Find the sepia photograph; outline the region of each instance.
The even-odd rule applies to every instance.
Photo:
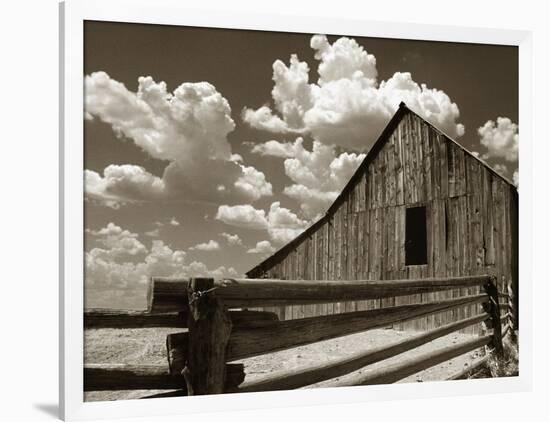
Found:
[[[519,376],[519,188],[519,46],[360,36],[349,33],[302,33],[86,20],[83,29],[84,219],[83,400],[87,402],[361,386],[401,383],[425,383]]]

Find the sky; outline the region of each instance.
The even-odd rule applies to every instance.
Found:
[[[194,276],[239,277],[296,236],[329,208],[401,101],[518,185],[518,52],[516,47],[355,37],[351,35],[303,34],[119,23],[85,22],[84,57],[85,229],[85,298],[87,307],[143,308],[146,286],[151,276],[189,277]]]

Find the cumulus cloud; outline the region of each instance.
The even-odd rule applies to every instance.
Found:
[[[310,44],[319,63],[317,68],[318,78],[316,82],[309,83],[309,68],[306,62],[301,62],[296,55],[292,55],[288,66],[280,60],[273,62],[273,76],[274,86],[272,92],[273,108],[266,104],[256,110],[245,108],[242,114],[242,119],[254,128],[277,133],[288,133],[309,134],[315,139],[325,144],[333,144],[360,151],[368,150],[402,101],[429,121],[453,137],[461,137],[464,132],[464,126],[458,122],[460,110],[443,91],[427,87],[414,81],[409,72],[398,72],[386,81],[377,82],[376,59],[354,40],[344,37],[330,44],[324,35],[314,35]]]
[[[147,248],[138,240],[138,235],[122,228],[111,222],[106,226],[98,230],[87,230],[87,233],[98,243],[104,247],[102,248],[95,248],[98,255],[105,257],[108,255],[113,258],[142,254],[147,252]]]
[[[301,219],[289,209],[280,206],[280,202],[275,202],[271,204],[267,219],[268,221],[268,233],[272,241],[277,244],[285,244],[289,242],[299,235],[308,226],[308,221]]]
[[[300,218],[290,210],[281,206],[279,201],[271,204],[268,214],[263,209],[256,209],[250,205],[246,205],[228,206],[224,205],[219,207],[216,219],[233,226],[257,230],[266,230],[270,238],[274,243],[281,244],[287,243],[301,233],[307,226],[309,222]],[[229,235],[225,233],[221,235],[229,240]]]
[[[319,217],[337,197],[341,190],[349,180],[365,157],[365,154],[350,153],[344,152],[338,155],[334,146],[324,144],[318,141],[313,141],[312,151],[305,148],[303,144],[303,139],[299,137],[294,143],[271,141],[256,145],[252,148],[252,152],[265,156],[288,157],[284,161],[285,174],[294,182],[284,188],[284,194],[298,202],[305,217],[311,220]]]
[[[229,278],[233,278],[238,277],[243,275],[239,273],[233,267],[229,267],[221,266],[213,270],[208,270],[208,268],[203,264],[201,264],[205,267],[206,271],[206,272],[202,271],[202,273],[210,274],[209,275],[209,276],[216,279]]]
[[[200,243],[192,247],[190,247],[190,250],[209,251],[215,251],[220,249],[220,246],[218,242],[214,240],[208,240],[210,241],[204,243]]]
[[[172,249],[161,240],[153,240],[150,249],[145,247],[139,240],[137,235],[110,222],[106,227],[99,230],[87,230],[88,235],[92,236],[101,246],[93,248],[85,252],[85,279],[87,287],[96,288],[135,288],[147,284],[151,276],[178,277],[210,276],[218,278],[227,277],[234,277],[238,275],[234,268],[222,266],[211,271],[204,263],[196,261],[187,264],[185,251]]]
[[[159,240],[153,240],[150,251],[141,244],[140,250],[145,257],[140,261],[131,260],[116,251],[121,249],[122,242],[106,240],[103,244],[103,248],[93,248],[85,253],[86,271],[86,285],[91,286],[100,286],[131,287],[137,284],[146,284],[150,276],[155,275],[161,276],[169,275],[182,270],[186,254],[184,251],[173,250]],[[133,239],[139,242],[137,234],[125,231],[130,234],[124,237]],[[105,239],[109,239],[110,235],[102,235],[91,233],[92,235],[101,236]],[[105,231],[109,230],[109,226],[100,231]],[[117,225],[116,230],[121,229]]]
[[[496,123],[491,120],[487,121],[482,127],[478,128],[478,132],[481,144],[487,148],[487,156],[491,158],[501,158],[509,162],[517,161],[518,157],[518,147],[519,143],[518,126],[508,118],[504,117],[498,117]]]
[[[263,196],[272,196],[272,187],[271,183],[268,183],[263,172],[259,171],[251,166],[240,165],[243,174],[235,181],[234,186],[239,189],[252,199],[258,199]]]
[[[161,179],[151,175],[138,166],[130,166],[118,171],[132,172],[133,178],[127,182],[129,175],[125,174],[123,186],[114,186],[105,169],[103,176],[95,172],[86,174],[86,182],[91,184],[86,193],[105,200],[106,205],[114,206],[137,200],[165,198],[211,200],[227,198],[233,196],[248,200],[256,200],[272,191],[262,172],[240,164],[242,157],[232,154],[227,136],[235,127],[228,101],[208,82],[183,83],[170,94],[164,82],[155,82],[150,76],[138,78],[138,92],[133,92],[104,72],[95,72],[85,77],[85,116],[97,118],[111,125],[116,134],[130,139],[151,157],[168,162]],[[222,184],[227,188],[223,192],[216,188]],[[111,189],[103,189],[104,184]]]
[[[177,221],[175,217],[172,217],[169,223],[170,225],[174,226],[178,226],[180,225],[179,221]]]
[[[121,83],[111,78],[104,72],[95,72],[85,77],[85,111],[111,125],[116,132],[132,140],[142,149],[154,158],[170,161],[177,159],[191,160],[197,156],[208,156],[214,158],[229,159],[231,150],[226,138],[236,125],[231,118],[231,108],[226,99],[208,82],[182,83],[173,93],[169,93],[164,82],[156,83],[151,76],[138,78],[138,89],[136,93],[130,91]]]
[[[84,170],[84,187],[87,198],[102,201],[108,206],[117,208],[122,204],[162,198],[165,192],[165,184],[162,179],[149,173],[142,167],[128,164],[122,165],[116,165],[112,164],[105,168],[102,175],[92,170]]]
[[[518,187],[519,179],[519,175],[517,167],[519,148],[519,142],[518,125],[512,122],[511,119],[504,117],[498,117],[495,121],[489,120],[477,130],[480,143],[486,150],[482,153],[476,153],[476,156],[485,161],[488,161],[495,171],[503,176],[511,178],[514,184]]]
[[[248,250],[247,253],[262,254],[274,253],[275,249],[268,240],[258,241],[255,247]]]
[[[236,234],[232,234],[224,232],[219,235],[224,238],[229,245],[236,246],[241,246],[242,244],[242,239]]]
[[[297,138],[300,139],[293,143],[287,142],[280,142],[275,140],[271,140],[264,143],[253,144],[251,151],[252,153],[261,155],[262,156],[270,156],[284,158],[292,158],[296,156],[303,142],[302,138]]]
[[[257,230],[267,229],[267,222],[265,210],[259,210],[248,204],[244,205],[234,205],[236,206],[223,205],[219,206],[217,213],[215,218],[229,225]]]
[[[324,191],[314,188],[310,188],[306,186],[298,184],[294,184],[284,188],[284,194],[300,203],[300,207],[304,215],[309,217],[313,220],[318,219],[328,208],[338,196],[338,192],[334,191]]]
[[[276,133],[286,133],[292,131],[281,118],[273,114],[272,110],[267,106],[263,106],[256,110],[245,108],[242,113],[242,119],[250,125],[251,127],[262,130],[267,130]],[[298,131],[302,132],[303,130]]]
[[[336,81],[342,79],[349,79],[360,76],[364,78],[372,86],[376,85],[377,76],[376,59],[373,55],[369,54],[355,40],[344,37],[338,39],[332,46],[324,35],[314,35],[311,39],[310,44],[311,48],[315,50],[315,58],[320,61],[318,69],[319,78],[318,84],[323,85],[332,81]]]

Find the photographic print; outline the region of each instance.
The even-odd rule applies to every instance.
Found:
[[[518,250],[519,129],[518,46],[364,37],[351,34],[300,33],[98,21],[84,21],[84,402],[357,386],[508,377],[518,376],[519,297],[520,293]]]

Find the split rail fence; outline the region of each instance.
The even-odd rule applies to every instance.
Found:
[[[148,294],[149,309],[145,312],[116,313],[103,311],[85,312],[85,328],[182,327],[188,330],[166,336],[168,366],[86,364],[84,370],[84,391],[148,389],[155,390],[176,390],[163,395],[198,395],[231,392],[251,392],[296,389],[324,381],[326,387],[393,383],[445,361],[483,347],[488,352],[482,359],[488,359],[489,353],[502,354],[502,338],[509,329],[514,329],[514,316],[508,302],[513,303],[508,295],[499,294],[494,279],[488,276],[386,281],[321,281],[253,279],[228,279],[216,281],[209,278],[182,280],[153,279]],[[415,319],[477,305],[477,315],[461,319],[379,348],[352,352],[346,357],[301,368],[270,373],[247,381],[243,364],[239,360],[373,329],[389,327]],[[436,292],[452,289],[479,292],[451,299],[282,321],[272,312],[248,310],[259,307],[313,304],[352,300],[378,299]],[[370,365],[409,351],[443,336],[478,324],[482,326],[481,334],[460,342],[369,371],[359,371]],[[467,368],[449,379],[457,379],[467,375]],[[472,367],[484,361],[479,359]]]

